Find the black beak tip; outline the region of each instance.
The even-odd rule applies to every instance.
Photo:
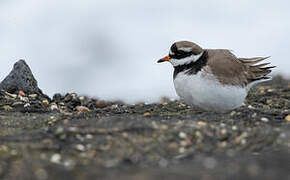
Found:
[[[165,61],[162,59],[161,59],[157,61],[157,63],[161,63]]]

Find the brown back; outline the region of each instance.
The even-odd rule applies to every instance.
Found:
[[[240,59],[238,58],[228,50],[224,49],[207,49],[208,55],[208,63],[209,69],[221,83],[231,85],[237,85],[243,87],[247,86],[250,83],[256,80],[263,79],[267,79],[266,75],[272,71],[268,69],[273,68],[274,67],[264,67],[268,63],[255,66],[252,65],[266,58],[251,58],[247,59],[247,58]]]

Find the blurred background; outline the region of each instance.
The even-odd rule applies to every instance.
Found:
[[[0,0],[0,80],[4,79],[18,59],[25,59],[30,66],[42,90],[50,96],[57,92],[64,93],[72,91],[108,100],[121,100],[131,103],[141,101],[150,102],[157,101],[163,96],[177,98],[174,89],[172,80],[173,68],[169,63],[157,64],[156,61],[168,53],[169,48],[174,41],[181,40],[189,40],[197,43],[205,48],[227,48],[233,50],[236,55],[245,57],[256,56],[271,56],[270,62],[277,66],[275,73],[290,77],[290,63],[288,55],[290,44],[290,13],[289,8],[290,2],[282,0],[271,1],[267,0],[261,1],[239,0],[235,1],[225,0],[206,0],[202,1],[174,0],[145,1],[123,0],[85,0],[81,1],[61,0],[25,0]]]

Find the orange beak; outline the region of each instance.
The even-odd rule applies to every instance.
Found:
[[[165,62],[170,60],[170,56],[166,56],[162,58],[157,61],[157,63]]]

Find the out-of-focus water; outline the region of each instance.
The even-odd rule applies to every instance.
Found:
[[[218,1],[214,0],[194,1],[181,0],[177,1],[169,0],[156,1],[152,0],[143,1],[123,0],[86,0],[82,1],[58,0],[45,1],[41,0],[2,0],[0,6],[0,79],[4,78],[10,71],[14,62],[19,59],[25,59],[33,71],[43,91],[51,95],[56,92],[65,92],[72,91],[106,99],[120,99],[128,102],[145,101],[150,102],[158,100],[161,96],[176,97],[172,81],[172,68],[170,64],[157,64],[156,61],[167,53],[171,44],[177,40],[191,40],[206,48],[225,48],[232,49],[237,56],[272,56],[270,61],[277,66],[275,73],[281,73],[290,78],[288,54],[290,45],[290,13],[289,8],[290,2],[281,0],[273,1],[260,1],[240,0],[234,1],[222,0]]]

